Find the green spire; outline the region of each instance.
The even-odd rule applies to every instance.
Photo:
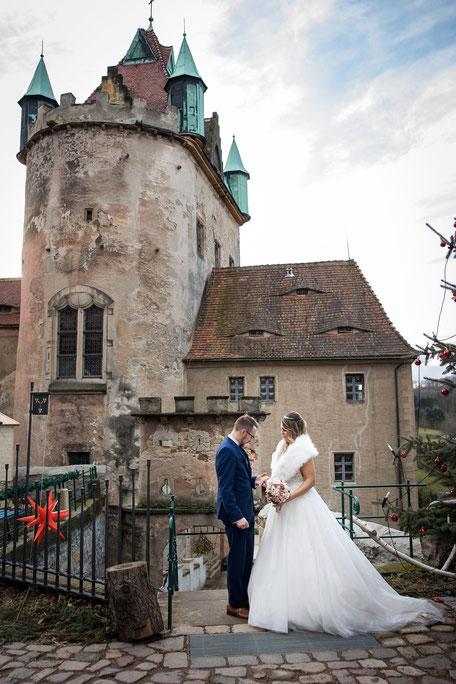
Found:
[[[224,172],[225,174],[228,173],[238,172],[246,174],[249,179],[250,177],[248,172],[244,166],[235,140],[235,136],[233,134],[233,140],[225,167]]]
[[[169,78],[172,79],[182,76],[190,76],[202,80],[199,74],[186,39],[186,33],[183,34],[183,39],[177,61],[173,72]]]
[[[34,75],[27,91],[23,97],[32,96],[39,96],[56,102],[52,89],[46,67],[44,62],[43,55],[41,55],[40,60],[36,68]]]
[[[242,213],[249,214],[248,205],[248,192],[247,183],[250,177],[243,164],[235,139],[233,134],[233,140],[224,170],[225,182],[238,206]]]

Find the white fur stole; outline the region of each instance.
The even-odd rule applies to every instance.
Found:
[[[308,434],[306,434],[298,436],[294,443],[290,445],[285,453],[281,453],[285,444],[283,439],[279,442],[275,451],[272,456],[271,465],[271,477],[279,479],[286,482],[296,475],[302,465],[303,465],[312,458],[318,455],[318,452]]]

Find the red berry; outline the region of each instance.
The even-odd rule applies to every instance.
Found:
[[[419,531],[421,534],[425,533],[425,528],[422,526]]]
[[[421,361],[420,359],[416,359],[414,363],[418,366],[421,365]]]
[[[452,495],[456,493],[454,489],[451,489],[450,491],[450,495],[451,493]]]
[[[445,247],[446,245],[446,243],[442,240],[440,243],[441,248],[442,247]]]
[[[405,458],[406,456],[406,452],[402,451],[400,453],[401,458]]]
[[[441,395],[447,396],[449,394],[449,390],[448,389],[444,387],[441,392],[443,394]]]
[[[448,349],[446,349],[443,354],[443,356],[447,358],[451,356],[451,351]]]
[[[446,472],[447,468],[448,467],[444,464],[443,463],[440,467],[440,469],[442,472]]]
[[[437,456],[434,460],[435,465],[436,464],[440,464],[440,460]]]
[[[443,358],[444,357],[444,353],[443,352],[439,354],[439,358]]]
[[[438,597],[436,597],[432,600],[434,600],[434,602],[443,603],[443,599]]]
[[[396,514],[392,514],[391,516],[391,520],[394,522],[396,522],[398,520],[398,516]]]

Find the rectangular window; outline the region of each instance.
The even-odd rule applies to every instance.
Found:
[[[235,264],[234,260],[232,256],[229,256],[229,267],[234,267],[235,265]]]
[[[230,401],[236,401],[244,396],[244,377],[229,377],[229,393]]]
[[[91,222],[93,218],[93,209],[91,208],[86,208],[84,211],[85,222]]]
[[[334,454],[334,460],[335,474],[334,478],[336,482],[344,481],[354,481],[354,453],[340,453],[338,454]]]
[[[275,377],[271,376],[261,376],[260,379],[260,395],[263,401],[275,401]]]
[[[203,257],[203,228],[202,224],[198,221],[197,220],[196,229],[196,230],[197,252],[198,256]]]
[[[219,267],[220,266],[221,256],[221,251],[220,244],[216,241],[215,240],[214,251],[215,267]]]
[[[337,332],[340,334],[344,334],[351,333],[353,332],[353,328],[350,326],[342,326],[337,328]]]
[[[0,305],[0,313],[11,313],[12,310],[12,306],[8,305]]]
[[[75,465],[90,464],[90,452],[68,452],[68,461],[69,465]]]
[[[77,342],[77,325],[78,311],[68,306],[58,312],[58,335],[57,358],[57,378],[76,378]]]
[[[102,360],[103,338],[103,309],[93,305],[89,308],[84,310],[84,329],[83,333],[84,337],[83,354],[83,377],[102,377]]]
[[[249,332],[249,336],[252,337],[263,337],[264,335],[264,331],[262,330],[250,330]]]
[[[346,374],[346,398],[347,402],[359,402],[364,401],[364,374]]]

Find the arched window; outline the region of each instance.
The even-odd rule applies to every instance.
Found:
[[[48,312],[52,320],[52,336],[51,345],[53,350],[49,375],[56,380],[63,380],[67,379],[80,380],[101,379],[109,376],[106,360],[106,352],[110,342],[108,338],[108,313],[112,313],[112,299],[100,290],[86,286],[73,286],[59,292],[50,300]]]

